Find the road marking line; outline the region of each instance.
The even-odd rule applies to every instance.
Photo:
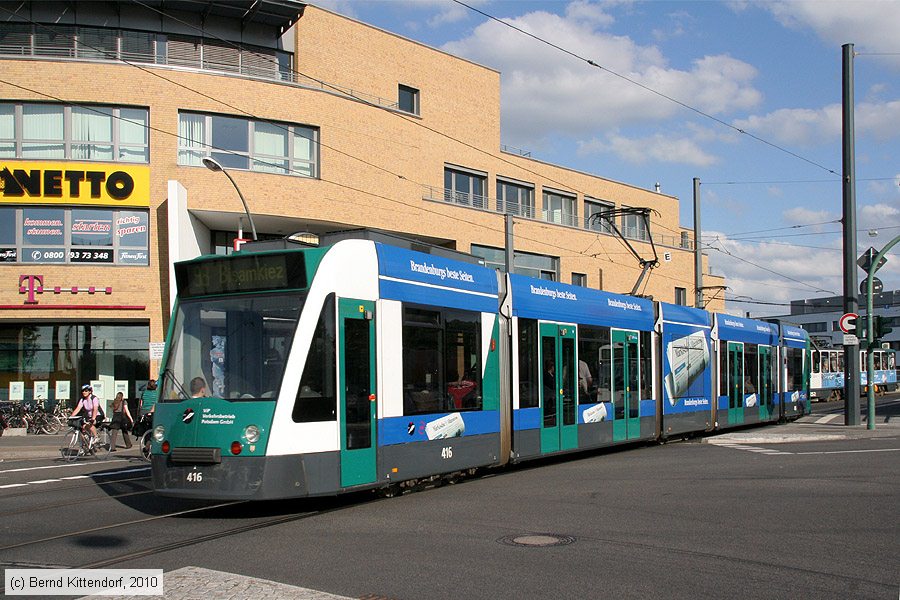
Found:
[[[838,413],[835,414],[827,415],[815,421],[816,424],[825,424],[835,420],[841,417],[842,415]]]
[[[836,454],[859,453],[893,452],[900,451],[900,448],[890,448],[888,449],[855,450],[839,451],[822,451],[802,452],[792,453],[798,455],[817,455]]]
[[[28,482],[26,483],[31,484],[41,484],[62,481],[59,479],[48,479],[44,480],[39,480]]]
[[[4,489],[20,487],[26,486],[29,484],[7,484],[5,485],[0,485],[0,489]]]
[[[84,462],[78,463],[78,461],[66,464],[19,468],[0,471],[0,474],[7,473],[24,472],[36,470],[51,469],[79,466],[83,466],[91,464],[98,464],[96,463],[86,463]],[[129,459],[122,458],[124,459],[112,459],[104,461],[105,464],[111,464],[117,462],[125,462]]]

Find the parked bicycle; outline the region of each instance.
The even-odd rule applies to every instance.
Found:
[[[91,439],[89,423],[83,416],[77,416],[68,418],[69,431],[67,435],[67,446],[61,449],[64,461],[74,461],[81,457],[93,456],[101,460],[108,458],[110,450],[110,438],[108,425],[104,423],[96,424],[97,438]]]
[[[59,432],[62,427],[62,422],[57,416],[40,406],[36,406],[26,405],[28,420],[27,432],[31,434],[44,434],[53,435]]]

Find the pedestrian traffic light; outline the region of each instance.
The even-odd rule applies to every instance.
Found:
[[[888,325],[891,319],[878,315],[873,315],[873,338],[876,340],[882,340],[884,336],[891,332],[894,329]]]

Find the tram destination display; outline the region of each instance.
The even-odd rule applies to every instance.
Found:
[[[236,258],[203,260],[180,263],[175,266],[177,283],[179,292],[182,298],[221,294],[288,289],[298,289],[306,287],[306,272],[303,254],[276,253],[274,254],[255,254]]]

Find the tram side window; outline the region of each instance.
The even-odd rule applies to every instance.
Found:
[[[820,373],[820,361],[821,363],[821,372],[828,372],[827,354],[823,354],[816,350],[812,354],[812,373]]]
[[[721,340],[719,343],[719,375],[718,379],[719,395],[722,396],[727,395],[730,388],[729,382],[731,381],[728,366],[729,362],[728,347],[727,341]]]
[[[795,391],[803,389],[803,358],[804,350],[797,348],[787,348],[787,379],[790,391]]]
[[[336,378],[335,319],[334,296],[330,295],[325,303],[313,336],[292,412],[293,422],[319,422],[336,420],[336,397],[335,382]]]
[[[409,415],[465,410],[480,410],[482,406],[480,346],[480,314],[453,310],[432,310],[410,307],[403,307],[403,368],[404,414]]]
[[[651,332],[644,331],[640,333],[640,379],[641,399],[653,398],[652,389],[652,377],[653,371],[652,367],[651,342]]]
[[[518,323],[519,340],[518,349],[519,384],[519,408],[534,408],[539,406],[538,379],[540,372],[538,367],[537,352],[538,326],[536,320],[519,318]]]
[[[611,401],[611,368],[609,362],[610,328],[606,327],[580,326],[578,330],[579,340],[579,404],[586,404]]]
[[[758,390],[759,367],[758,360],[758,347],[756,344],[744,343],[744,374],[745,378],[744,385],[744,395],[755,394]]]

